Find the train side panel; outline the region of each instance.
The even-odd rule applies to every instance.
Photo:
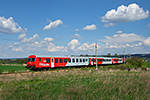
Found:
[[[70,57],[70,58],[67,64],[65,65],[68,66],[85,66],[89,65],[89,58],[87,57]]]
[[[51,57],[37,57],[36,60],[35,67],[38,68],[44,68],[51,67]]]

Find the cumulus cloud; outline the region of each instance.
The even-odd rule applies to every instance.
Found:
[[[139,35],[133,33],[127,34],[123,33],[125,34],[115,34],[112,36],[105,36],[106,39],[101,39],[100,41],[110,44],[116,44],[114,43],[120,44],[124,44],[134,42],[141,41],[145,40],[145,38]]]
[[[147,39],[143,41],[145,45],[146,45],[150,46],[150,37],[147,38]]]
[[[24,33],[22,34],[20,34],[18,38],[19,40],[23,40],[26,36],[26,34]]]
[[[96,25],[92,24],[93,25],[88,25],[81,29],[84,30],[97,30]]]
[[[148,17],[149,16],[149,12],[148,10],[144,11],[143,8],[140,8],[139,5],[138,5],[134,3],[129,5],[127,6],[129,7],[122,5],[117,8],[117,10],[113,9],[109,11],[106,11],[108,12],[104,15],[106,16],[101,17],[102,21],[102,22],[113,23],[129,22],[132,21],[144,19]],[[115,26],[112,24],[107,27],[111,26]]]
[[[6,34],[11,34],[18,33],[22,31],[24,30],[14,21],[12,17],[10,17],[7,19],[4,17],[0,17],[0,32]],[[25,30],[26,32],[26,29]]]
[[[82,38],[77,32],[74,36],[70,35],[70,37],[80,39]]]
[[[75,29],[75,31],[79,31],[79,29]]]
[[[45,39],[44,37],[44,40],[49,42],[54,41],[54,40],[55,39],[51,38],[46,37]]]
[[[72,39],[74,40],[70,40],[72,41],[68,43],[68,47],[72,50],[75,51],[77,50],[75,50],[76,48],[76,47],[80,45],[80,42],[76,39]]]
[[[58,46],[54,47],[48,46],[48,51],[51,52],[56,52],[61,51],[65,48],[62,46]]]
[[[105,24],[104,27],[108,27],[115,26],[117,24],[115,23],[107,23],[109,24]]]
[[[63,24],[63,22],[62,21],[58,19],[59,20],[53,21],[55,22],[50,22],[50,24],[45,26],[43,29],[44,30],[52,29],[58,27],[58,26]]]
[[[39,35],[37,33],[32,36],[34,37],[29,37],[27,40],[26,35],[24,32],[24,34],[20,34],[18,38],[21,42],[27,42],[31,43],[37,41],[35,40],[39,39]]]
[[[120,34],[124,32],[122,31],[118,31],[115,33],[120,33]]]
[[[14,51],[19,51],[24,52],[24,50],[20,47],[15,47],[11,50]]]
[[[87,43],[83,43],[78,49],[79,50],[85,50],[89,51],[93,52],[94,49],[95,51],[95,43],[90,44],[88,41]],[[98,45],[98,47],[99,47],[99,46]],[[91,51],[91,50],[92,50],[93,51]]]

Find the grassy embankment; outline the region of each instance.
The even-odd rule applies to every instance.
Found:
[[[105,71],[96,71],[93,69],[87,69],[83,70],[74,70],[57,72],[46,72],[26,74],[17,74],[4,76],[0,76],[0,99],[3,100],[10,100],[8,99],[17,100],[21,100],[19,99],[27,100],[25,99],[36,100],[40,99],[49,100],[62,100],[66,99],[70,100],[75,99],[83,100],[87,99],[90,100],[97,99],[95,100],[108,99],[115,99],[113,100],[120,99],[130,100],[141,99],[149,99],[150,97],[150,72],[148,71],[133,72],[123,71],[115,71],[117,70]]]

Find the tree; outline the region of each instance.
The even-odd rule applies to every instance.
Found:
[[[115,57],[119,58],[120,57],[116,54],[118,53],[115,53]]]
[[[111,54],[109,53],[105,56],[110,57],[111,57]]]

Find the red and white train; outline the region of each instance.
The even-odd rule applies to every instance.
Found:
[[[96,57],[65,57],[49,56],[44,56],[30,55],[28,58],[27,64],[26,68],[29,68],[35,70],[42,69],[46,69],[48,70],[49,68],[64,67],[80,66],[91,66],[96,65]],[[101,57],[97,57],[97,65],[115,64],[117,64],[124,63],[125,59],[123,58],[117,58]]]

